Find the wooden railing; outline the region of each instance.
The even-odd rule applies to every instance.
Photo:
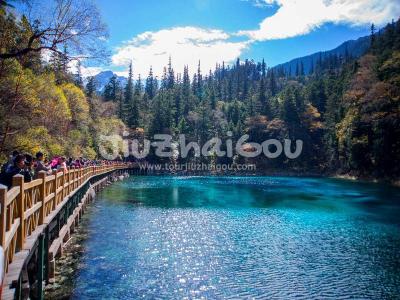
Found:
[[[7,191],[7,187],[0,185],[0,240],[4,253],[4,267],[3,274],[7,273],[9,264],[11,264],[16,253],[22,249],[27,238],[34,232],[37,227],[50,221],[46,219],[61,205],[65,198],[73,193],[83,185],[89,178],[115,170],[122,169],[129,167],[126,163],[114,163],[111,164],[72,169],[61,171],[53,171],[52,175],[48,175],[43,171],[38,174],[38,179],[25,184],[23,175],[17,175],[13,177],[12,187]]]

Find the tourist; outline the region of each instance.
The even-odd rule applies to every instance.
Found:
[[[37,152],[36,155],[36,162],[35,173],[36,177],[37,177],[40,171],[45,171],[47,175],[48,174],[51,172],[51,167],[47,166],[45,163],[44,158],[44,154],[41,152]]]
[[[19,152],[15,150],[14,150],[10,156],[8,161],[2,165],[1,169],[1,173],[4,174],[10,166],[11,167],[14,163],[15,158],[19,153]]]
[[[33,156],[29,154],[25,154],[25,170],[30,173],[31,180],[33,177],[34,179],[35,174],[34,169],[34,160]]]
[[[69,157],[67,163],[67,167],[69,168],[74,167],[74,159],[71,157]]]
[[[57,170],[59,163],[60,158],[57,156],[53,158],[50,163],[50,168],[54,170]]]
[[[82,165],[80,160],[78,159],[76,159],[74,163],[75,168],[80,168],[84,166]]]
[[[24,155],[18,154],[15,158],[12,166],[8,168],[3,178],[4,180],[3,182],[9,189],[12,185],[13,176],[19,174],[24,176],[24,181],[29,183],[32,179],[32,174],[29,169],[29,166],[24,165],[26,163]]]
[[[84,167],[85,166],[85,162],[83,158],[84,157],[80,157],[79,159],[80,165],[80,167]]]
[[[68,172],[68,170],[66,162],[66,158],[64,157],[60,157],[59,159],[59,163],[57,167],[58,172],[59,171],[63,171]]]

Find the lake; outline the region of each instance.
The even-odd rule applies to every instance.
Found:
[[[97,195],[88,225],[90,233],[85,245],[86,250],[76,277],[73,299],[283,299],[400,299],[400,189],[384,185],[331,179],[278,177],[190,177],[144,176],[130,178],[107,187]]]

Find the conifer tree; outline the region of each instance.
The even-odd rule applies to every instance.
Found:
[[[370,42],[371,49],[374,50],[376,37],[375,34],[375,26],[372,22],[371,27]]]
[[[92,76],[88,78],[88,81],[86,85],[86,95],[90,98],[91,98],[95,95],[96,91],[96,85],[95,78]]]
[[[201,70],[200,59],[198,65],[197,75],[196,79],[197,79],[195,88],[196,90],[196,95],[200,102],[202,100],[203,92],[203,88],[202,77]]]
[[[266,64],[264,59],[263,58],[261,65],[261,74],[264,79],[266,75]]]
[[[188,114],[192,107],[191,106],[191,93],[190,80],[188,66],[184,66],[183,80],[182,85],[181,93],[182,93],[181,101],[183,102],[183,113],[185,117]]]
[[[105,100],[108,101],[112,101],[116,102],[117,100],[117,96],[119,88],[119,84],[117,80],[117,76],[115,75],[113,75],[110,79],[106,86],[105,86],[103,94]]]
[[[171,56],[169,58],[168,68],[167,81],[167,87],[168,89],[172,89],[174,87],[175,79],[174,71],[172,67]]]
[[[75,76],[75,84],[82,89],[83,88],[83,84],[82,69],[80,60],[78,60],[77,63],[77,72]]]
[[[277,92],[277,85],[275,76],[275,72],[274,69],[271,69],[269,73],[269,87],[272,96],[275,96]]]
[[[146,80],[145,87],[145,92],[149,100],[153,99],[157,91],[157,81],[154,77],[152,67],[150,67],[149,75],[148,76]]]
[[[124,119],[129,127],[133,128],[138,126],[139,116],[138,107],[137,103],[134,98],[133,76],[132,63],[130,63],[129,70],[128,80],[125,88],[124,99]]]

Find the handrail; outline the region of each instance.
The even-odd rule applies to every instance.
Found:
[[[3,274],[7,273],[9,264],[13,263],[14,255],[23,249],[26,239],[35,231],[38,226],[43,225],[47,216],[48,216],[62,204],[64,199],[76,191],[91,177],[115,170],[127,168],[129,165],[125,163],[114,163],[106,165],[92,166],[81,168],[73,168],[61,171],[53,171],[52,175],[47,175],[45,171],[39,172],[38,179],[25,184],[23,175],[15,175],[12,182],[13,186],[7,192],[7,187],[0,185],[0,242],[4,252],[4,267]]]

